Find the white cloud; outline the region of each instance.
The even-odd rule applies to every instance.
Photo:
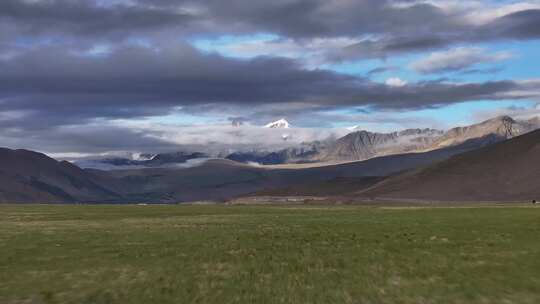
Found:
[[[484,6],[476,10],[473,10],[465,15],[465,20],[472,24],[477,25],[482,25],[492,21],[498,18],[514,13],[526,10],[536,9],[540,9],[540,1],[529,1],[527,2],[521,2],[511,3],[504,5],[488,7],[487,8]]]
[[[267,148],[276,149],[299,145],[300,143],[321,140],[325,140],[331,137],[339,137],[347,134],[346,130],[330,128],[326,129],[314,128],[299,128],[293,127],[286,129],[274,129],[246,124],[239,127],[234,127],[230,125],[201,125],[183,126],[171,124],[159,124],[140,121],[136,122],[124,120],[126,121],[115,121],[119,126],[128,128],[171,143],[184,146],[207,147],[211,150],[218,149],[228,149],[237,150],[257,148],[263,149]],[[286,140],[283,138],[286,134]]]
[[[405,1],[397,1],[393,3],[392,7],[403,8],[409,8],[415,5],[422,4],[427,4],[435,6],[448,14],[457,15],[461,15],[462,19],[465,23],[478,26],[486,24],[498,18],[514,13],[526,10],[535,9],[540,9],[540,1],[536,0],[522,1],[514,1],[505,3],[502,1],[496,2],[494,1],[476,0],[407,0]]]
[[[470,114],[472,119],[475,121],[483,121],[495,117],[505,115],[511,116],[512,118],[520,120],[527,120],[535,118],[540,117],[540,103],[530,107],[526,106],[520,106],[508,107],[508,106],[491,109],[479,110],[475,111]]]
[[[405,81],[397,77],[391,77],[393,78],[388,78],[385,83],[386,85],[391,86],[399,87],[407,85],[407,81]]]
[[[485,49],[476,47],[459,47],[447,51],[435,52],[432,53],[427,57],[414,62],[409,67],[419,73],[426,74],[462,70],[481,63],[490,63],[502,61],[508,59],[512,56],[510,52],[500,52],[489,54]]]
[[[307,68],[315,68],[327,61],[326,54],[332,51],[339,50],[362,41],[357,38],[340,37],[332,38],[318,38],[297,40],[289,38],[273,37],[270,39],[265,37],[261,39],[242,40],[206,45],[203,49],[217,52],[227,56],[242,58],[253,58],[259,56],[275,56],[293,58],[301,60]]]

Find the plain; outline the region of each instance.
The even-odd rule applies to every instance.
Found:
[[[0,303],[318,303],[540,303],[540,209],[523,205],[499,206],[441,207],[289,206],[232,206],[42,205],[0,205]]]

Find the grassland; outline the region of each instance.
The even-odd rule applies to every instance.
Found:
[[[318,303],[540,303],[540,208],[529,207],[416,208],[233,206],[0,206],[0,303]]]

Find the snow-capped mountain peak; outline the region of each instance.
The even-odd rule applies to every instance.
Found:
[[[269,123],[264,126],[266,128],[290,128],[290,124],[289,123],[286,119],[283,118],[276,121]]]
[[[156,155],[157,154],[141,153],[132,153],[131,156],[131,160],[138,161],[152,160]]]

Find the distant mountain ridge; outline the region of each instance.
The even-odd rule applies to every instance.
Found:
[[[150,168],[178,164],[184,164],[191,160],[210,158],[214,156],[244,163],[266,165],[289,164],[322,163],[336,163],[365,160],[376,157],[407,153],[417,153],[455,146],[467,142],[469,146],[478,148],[521,135],[540,128],[540,119],[516,120],[508,116],[500,116],[473,125],[453,128],[445,132],[440,130],[426,128],[422,129],[408,129],[400,131],[387,133],[372,132],[364,130],[352,132],[338,139],[303,143],[300,145],[278,150],[266,150],[240,151],[224,153],[217,156],[199,152],[185,152],[163,153],[154,155],[142,154],[138,159],[116,158],[77,162],[81,167],[103,169],[107,167],[120,169],[130,167],[137,168]],[[290,126],[286,120],[282,119],[267,125],[268,128],[286,128]]]
[[[318,146],[309,153],[291,153],[291,148],[279,151],[269,152],[258,152],[251,154],[247,152],[241,153],[241,157],[237,155],[231,155],[227,158],[243,162],[257,162],[261,164],[309,163],[318,162],[335,163],[351,161],[359,161],[381,156],[408,153],[419,153],[459,145],[466,142],[470,145],[475,144],[478,148],[530,132],[540,128],[540,119],[536,118],[528,120],[515,120],[508,116],[501,116],[468,126],[452,128],[446,132],[434,129],[407,129],[399,132],[381,133],[363,130],[352,132],[338,139],[323,146]]]
[[[363,160],[379,156],[425,150],[438,136],[443,135],[442,131],[431,129],[408,129],[400,132],[384,133],[376,133],[363,130],[351,133],[337,140],[328,150],[323,152],[318,158],[323,161],[346,161]]]
[[[152,155],[147,154],[143,155],[137,159],[130,159],[121,157],[76,161],[75,164],[84,168],[105,169],[109,166],[112,168],[117,167],[118,169],[140,167],[138,168],[143,168],[147,167],[150,168],[176,164],[183,164],[194,159],[203,159],[210,158],[210,156],[204,153],[198,152],[174,152],[172,153],[163,153]]]
[[[255,163],[263,165],[291,164],[308,163],[316,162],[317,157],[322,150],[325,149],[328,144],[327,142],[315,141],[316,142],[304,143],[298,147],[292,147],[273,152],[262,151],[235,152],[225,157],[227,159],[244,163]]]
[[[501,116],[484,121],[480,123],[469,126],[452,128],[437,140],[431,148],[433,149],[455,145],[470,139],[477,138],[492,134],[502,140],[512,138],[540,128],[540,122],[537,117],[529,120],[515,120],[508,116]]]

